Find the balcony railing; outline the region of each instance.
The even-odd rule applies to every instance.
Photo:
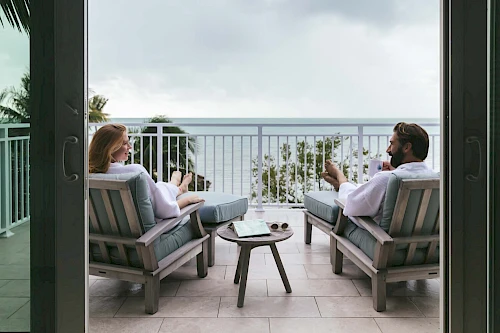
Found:
[[[237,194],[248,197],[250,205],[260,209],[267,206],[278,207],[302,207],[303,193],[316,190],[328,190],[332,188],[319,175],[324,169],[325,160],[331,159],[339,165],[350,181],[362,183],[368,180],[367,167],[370,158],[388,159],[386,152],[394,124],[363,124],[359,123],[343,124],[290,124],[232,123],[228,124],[186,123],[124,123],[129,130],[129,135],[134,147],[131,153],[131,161],[142,164],[155,179],[166,181],[173,170],[180,170],[184,173],[191,172],[195,175],[194,190],[209,191],[218,191]],[[422,123],[429,133],[430,147],[427,162],[433,169],[439,169],[439,123]],[[95,130],[104,124],[90,124],[90,128]],[[187,133],[177,133],[175,127],[184,129]]]
[[[166,181],[174,170],[193,172],[195,180],[191,189],[198,191],[212,191],[232,193],[247,197],[251,206],[259,210],[265,207],[302,207],[304,193],[316,190],[330,190],[331,186],[322,179],[320,174],[327,159],[331,159],[342,168],[349,180],[360,183],[368,181],[367,166],[370,158],[388,159],[386,151],[392,131],[393,124],[365,124],[361,123],[341,124],[279,124],[243,123],[223,124],[189,123],[126,123],[133,146],[129,162],[141,163],[155,179]],[[8,235],[11,228],[29,220],[29,137],[27,124],[0,125],[0,235]],[[429,132],[430,140],[429,154],[426,163],[435,170],[439,170],[439,123],[420,124]],[[103,123],[89,124],[89,137],[93,134]],[[188,133],[178,133],[179,126]]]
[[[0,124],[0,237],[5,237],[11,235],[10,229],[29,220],[30,216],[29,177],[29,124]]]

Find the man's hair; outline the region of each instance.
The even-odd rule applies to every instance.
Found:
[[[428,133],[420,126],[413,123],[409,123],[401,122],[396,124],[393,131],[397,134],[400,144],[403,145],[407,143],[411,143],[412,147],[413,154],[417,159],[425,160],[428,154],[429,144],[429,140]]]

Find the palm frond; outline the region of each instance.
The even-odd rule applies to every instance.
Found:
[[[0,14],[0,23],[4,28],[4,21],[5,19],[13,28],[17,28],[21,33],[24,30],[30,36],[30,0],[0,0],[0,6],[5,17],[3,20]]]

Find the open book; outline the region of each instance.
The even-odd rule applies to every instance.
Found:
[[[232,223],[232,230],[236,233],[238,237],[246,237],[266,235],[270,235],[270,230],[268,226],[264,220],[260,219],[256,219],[254,220],[237,221]]]

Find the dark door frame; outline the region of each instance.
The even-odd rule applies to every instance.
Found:
[[[488,8],[489,0],[442,0],[442,93],[442,174],[442,231],[442,282],[443,295],[442,318],[443,331],[457,333],[487,332],[487,282],[488,250],[487,238],[488,230],[488,179],[487,174],[488,164],[488,65]]]
[[[31,177],[30,191],[31,217],[30,231],[31,241],[31,332],[88,332],[87,314],[88,310],[87,292],[88,272],[86,201],[86,162],[87,132],[85,122],[87,106],[87,0],[46,0],[31,2],[30,70],[31,78],[31,141],[30,145]]]

